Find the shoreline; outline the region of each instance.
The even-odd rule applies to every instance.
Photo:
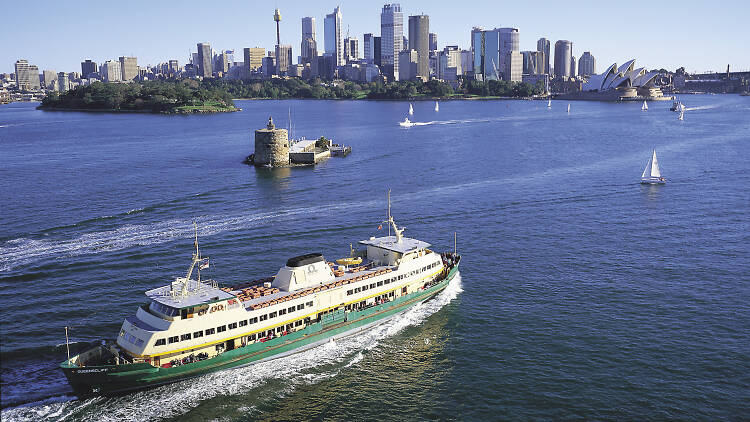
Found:
[[[151,114],[174,115],[206,114],[224,113],[241,111],[243,109],[235,107],[231,109],[223,110],[172,110],[164,111],[142,110],[116,109],[94,109],[74,108],[41,106],[37,106],[36,109],[43,111],[73,111],[82,112],[105,113],[132,113]]]

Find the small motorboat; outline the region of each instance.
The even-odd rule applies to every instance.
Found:
[[[673,111],[678,112],[682,110],[684,110],[685,106],[679,101],[674,101],[672,107],[670,107],[670,111]]]
[[[399,125],[403,127],[410,127],[414,125],[414,123],[410,121],[408,117],[406,117],[403,122],[400,122]]]

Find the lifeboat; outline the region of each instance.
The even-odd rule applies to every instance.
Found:
[[[347,266],[352,265],[357,265],[361,263],[362,263],[362,257],[347,257],[349,258],[345,258],[337,259],[336,261],[339,265],[343,265]]]

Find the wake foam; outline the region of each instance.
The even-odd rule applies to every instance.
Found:
[[[297,386],[315,384],[338,375],[342,371],[365,360],[366,351],[374,349],[383,341],[410,326],[418,325],[456,298],[463,291],[461,276],[459,272],[445,289],[432,300],[415,305],[404,313],[394,317],[386,322],[365,332],[324,344],[297,354],[249,366],[219,372],[165,386],[120,397],[108,398],[99,397],[82,400],[72,400],[67,396],[3,410],[1,414],[3,421],[29,421],[77,419],[105,421],[138,420],[156,420],[180,416],[206,401],[217,397],[247,394],[273,380],[283,380],[283,386],[275,395],[279,397],[292,393]],[[243,411],[252,412],[255,407],[244,405]]]

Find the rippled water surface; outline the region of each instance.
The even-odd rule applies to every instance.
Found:
[[[400,102],[292,101],[237,101],[243,112],[208,116],[119,115],[36,111],[30,103],[0,106],[0,188],[4,192],[0,217],[0,317],[3,420],[280,420],[433,419],[737,420],[750,416],[750,97],[716,96],[683,97],[688,109],[682,122],[668,108],[672,103],[651,103],[646,113],[636,104],[587,103],[554,101],[551,110],[542,101],[444,101],[436,114],[430,102],[414,102],[416,127],[399,128],[409,104]],[[65,357],[64,326],[69,325],[73,352],[116,333],[124,317],[145,301],[143,291],[166,283],[184,271],[190,258],[194,221],[198,226],[203,252],[212,258],[211,277],[227,284],[273,274],[290,256],[320,250],[330,259],[346,255],[349,244],[376,234],[385,213],[387,188],[393,189],[393,213],[408,235],[430,242],[436,250],[452,249],[455,230],[463,257],[461,275],[438,297],[369,332],[289,357],[115,398],[75,399],[57,366]],[[354,152],[345,159],[334,158],[314,168],[256,169],[240,163],[253,149],[252,130],[264,126],[269,115],[285,128],[291,111],[295,136],[327,137],[352,146]],[[668,185],[643,187],[636,182],[654,147]]]

